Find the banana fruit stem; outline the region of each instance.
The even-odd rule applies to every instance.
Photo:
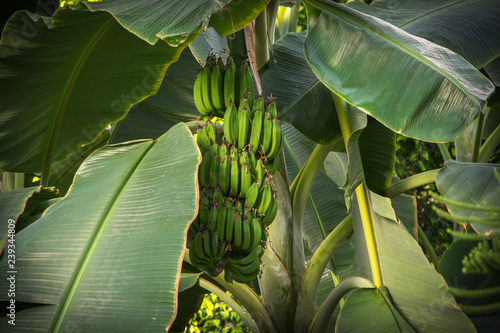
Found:
[[[370,205],[370,200],[368,191],[364,183],[361,183],[355,190],[357,202],[360,212],[362,226],[364,234],[364,238],[366,243],[373,281],[376,287],[380,287],[382,284],[382,277],[378,252],[375,238],[372,213]],[[347,108],[347,103],[334,93],[332,92],[333,97],[342,132],[343,138],[347,148],[348,139],[352,133],[352,131]]]

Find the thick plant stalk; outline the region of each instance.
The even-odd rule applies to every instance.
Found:
[[[374,233],[372,211],[370,205],[369,195],[364,182],[357,187],[355,191],[361,217],[362,226],[364,233],[364,237],[367,247],[369,261],[374,285],[379,288],[382,284],[382,277],[378,252]],[[343,138],[346,146],[352,131],[347,111],[347,103],[334,93],[332,93],[342,131]]]
[[[434,249],[431,244],[429,240],[420,226],[419,224],[418,226],[418,236],[420,241],[421,241],[430,257],[431,261],[437,271],[439,264],[439,260]]]
[[[481,148],[479,152],[478,161],[480,163],[487,163],[495,149],[498,145],[500,142],[500,125],[496,127],[496,128],[491,134]]]
[[[267,25],[267,11],[265,8],[257,17],[255,20],[254,35],[255,60],[257,69],[268,62],[269,58],[269,45]]]
[[[441,169],[436,169],[423,172],[415,175],[404,179],[390,186],[388,194],[389,198],[393,198],[408,191],[421,186],[429,184],[434,183],[436,178],[437,174]]]
[[[213,284],[203,278],[199,278],[199,285],[203,288],[212,293],[216,295],[221,299],[229,306],[233,309],[244,322],[247,326],[250,331],[254,333],[258,333],[260,332],[256,324],[251,317],[232,297],[227,294],[222,290]]]
[[[450,154],[447,148],[445,143],[437,143],[439,149],[444,161],[446,161],[452,159]]]
[[[273,45],[275,41],[275,37],[276,23],[278,11],[280,0],[271,0],[267,6],[266,8],[267,12],[267,28],[269,40],[269,44],[272,46]]]
[[[332,315],[337,305],[344,295],[354,289],[365,288],[372,288],[374,287],[370,281],[360,277],[351,277],[344,280],[336,287],[331,291],[318,310],[307,332],[316,333],[320,333],[327,332],[329,323]]]
[[[350,213],[325,239],[320,245],[313,255],[309,262],[301,282],[298,295],[296,312],[295,317],[295,327],[296,331],[301,332],[305,331],[311,322],[312,318],[307,316],[314,313],[316,304],[316,299],[317,291],[323,272],[326,267],[328,262],[337,248],[343,240],[352,230],[352,216]],[[340,285],[338,284],[335,289]]]
[[[478,162],[479,153],[481,145],[482,133],[484,118],[484,113],[480,112],[478,118],[477,116],[476,133],[475,138],[474,140],[472,158],[472,162]]]
[[[297,30],[299,14],[300,10],[301,0],[297,0],[291,10],[290,16],[289,17],[288,28],[288,32],[296,32]]]

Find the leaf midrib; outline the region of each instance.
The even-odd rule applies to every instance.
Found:
[[[42,178],[43,186],[48,186],[51,165],[62,122],[66,112],[68,104],[73,92],[74,87],[81,72],[89,57],[96,46],[105,34],[115,22],[113,18],[110,18],[107,24],[105,24],[96,32],[94,37],[89,42],[85,48],[85,50],[75,64],[73,71],[70,75],[63,95],[57,108],[56,117],[50,129],[49,140],[45,155],[42,174]]]
[[[310,2],[321,8],[322,12],[334,15],[349,23],[361,28],[365,31],[392,45],[402,52],[407,54],[414,59],[418,60],[444,77],[455,85],[457,89],[463,92],[472,100],[476,100],[476,98],[456,79],[441,68],[419,53],[396,41],[394,39],[381,31],[380,28],[374,25],[370,22],[354,15],[354,14],[348,12],[349,10],[354,11],[356,10],[334,3],[335,2],[329,3],[330,6],[316,0],[310,0],[307,2]],[[404,33],[409,35],[416,39],[426,40],[422,38],[410,35],[398,27],[393,26],[399,29]],[[373,18],[386,23],[390,26],[390,23],[374,17]],[[347,8],[347,10],[342,11],[341,8]],[[369,15],[359,12],[360,14],[369,16]],[[435,45],[441,47],[437,44],[432,43]]]
[[[148,153],[156,143],[158,141],[153,141],[137,159],[133,166],[132,165],[123,179],[115,194],[111,197],[105,208],[103,209],[103,213],[97,222],[93,232],[90,236],[89,241],[83,250],[80,258],[76,265],[75,271],[72,276],[58,306],[49,330],[51,332],[59,332],[67,311],[72,301],[83,274],[88,263],[111,214],[113,213],[114,208],[132,176]]]

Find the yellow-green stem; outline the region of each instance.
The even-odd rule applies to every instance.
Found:
[[[355,191],[359,208],[364,235],[365,240],[367,247],[368,254],[371,270],[374,285],[378,287],[382,285],[382,277],[380,265],[379,256],[376,245],[373,222],[371,211],[369,195],[364,183],[362,183],[357,187]],[[332,93],[343,136],[347,150],[347,143],[352,131],[347,108],[347,103],[334,93]]]
[[[393,198],[405,192],[414,188],[432,183],[434,183],[436,178],[437,174],[441,169],[432,170],[420,173],[404,179],[398,182],[397,182],[390,186],[388,194],[389,198]]]

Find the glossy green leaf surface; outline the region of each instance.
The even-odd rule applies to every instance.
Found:
[[[189,222],[195,217],[197,210],[197,169],[201,155],[186,125],[179,124],[156,141],[137,141],[102,148],[91,155],[79,169],[73,185],[65,198],[47,210],[43,217],[17,234],[16,241],[16,269],[23,274],[16,275],[16,302],[38,303],[29,310],[16,313],[16,328],[25,332],[45,331],[58,332],[73,327],[87,332],[108,331],[165,331],[173,319],[176,305],[176,294]],[[3,271],[7,271],[7,262],[4,257],[0,264]],[[4,278],[0,283],[1,288],[9,288]],[[8,299],[5,292],[1,300]],[[8,325],[4,320],[2,330]]]
[[[307,60],[313,70],[323,83],[349,103],[359,108],[396,132],[422,140],[439,142],[452,140],[459,135],[478,114],[482,109],[487,98],[493,91],[493,84],[459,55],[443,47],[421,38],[413,36],[386,22],[339,4],[320,0],[311,0],[306,2],[319,16],[312,18],[304,47]]]
[[[340,312],[337,320],[335,332],[398,332],[404,332],[400,328],[395,317],[387,303],[378,290],[366,288],[362,288],[354,291],[348,296],[344,305]]]
[[[308,138],[318,143],[325,144],[341,137],[341,132],[331,93],[314,74],[305,60],[303,48],[306,33],[289,33],[273,45],[273,55],[267,67],[261,74],[261,80],[265,96],[272,94],[276,99],[280,119],[290,123]]]
[[[421,0],[417,1],[407,0],[383,0],[374,2],[369,6],[361,2],[351,2],[349,6],[368,14],[377,17],[397,26],[403,30],[413,35],[424,38],[449,49],[459,54],[478,69],[483,67],[493,59],[497,57],[500,51],[500,36],[498,32],[500,25],[498,18],[500,14],[500,4],[495,0]]]
[[[407,322],[418,332],[470,332],[475,331],[470,319],[457,307],[453,297],[438,288],[445,281],[429,263],[417,242],[403,227],[396,222],[390,199],[382,197],[370,192],[370,202],[372,222],[379,259],[383,285],[389,289],[392,303]],[[354,200],[353,209],[353,223],[356,239],[356,248],[358,256],[358,275],[371,279],[371,270],[361,222],[360,212],[356,200]]]
[[[185,48],[182,52],[178,61],[169,66],[160,87],[155,95],[150,96],[139,103],[134,105],[127,114],[117,125],[114,131],[112,142],[114,143],[140,139],[156,139],[177,123],[196,120],[200,114],[194,105],[193,92],[193,86],[196,78],[198,66],[189,49]]]
[[[10,19],[3,32],[0,48],[0,84],[2,88],[0,103],[3,109],[0,124],[0,139],[2,143],[0,150],[0,169],[28,172],[47,172],[51,164],[64,159],[83,145],[92,141],[112,122],[122,118],[131,106],[157,90],[167,66],[178,58],[181,48],[173,48],[164,43],[153,46],[136,37],[121,27],[110,14],[101,12],[97,13],[81,10],[76,11],[68,8],[58,10],[51,20],[44,21],[39,17],[24,11],[18,12]]]
[[[219,35],[223,37],[232,34],[250,24],[266,6],[270,0],[233,0],[226,4],[210,17],[209,25],[217,31]]]
[[[213,12],[229,2],[230,0],[215,1],[211,0],[172,0],[168,1],[156,0],[106,0],[108,1],[88,2],[85,4],[93,11],[105,11],[111,13],[124,28],[151,44],[155,44],[159,39],[163,39],[173,46],[177,46],[185,42],[191,37],[199,32],[199,28],[206,28],[210,16]]]
[[[500,207],[500,185],[495,177],[495,170],[500,173],[500,165],[496,164],[470,163],[462,163],[451,160],[446,162],[444,166],[439,172],[436,178],[436,184],[441,195],[446,198],[471,205],[486,207],[486,204],[496,208]],[[473,208],[461,207],[454,205],[448,205],[451,214],[467,218],[471,217],[476,218],[491,218],[487,211]],[[490,226],[478,223],[472,224],[476,230],[483,234],[494,229]]]

